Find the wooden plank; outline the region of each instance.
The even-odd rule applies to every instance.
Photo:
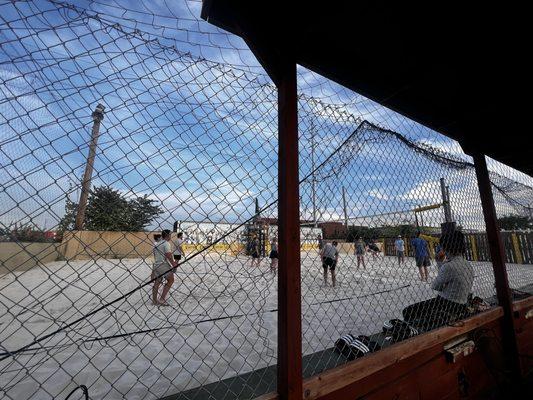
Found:
[[[492,187],[486,162],[485,155],[478,152],[472,154],[474,160],[474,164],[481,200],[489,245],[495,280],[497,296],[499,304],[503,309],[504,314],[503,323],[503,342],[505,350],[509,363],[508,367],[516,378],[517,380],[520,375],[520,363],[517,346],[512,307],[512,299],[508,279],[505,261],[505,254],[499,228],[492,192]]]
[[[317,399],[353,384],[381,370],[433,347],[447,342],[472,330],[490,323],[502,317],[504,312],[500,306],[462,321],[462,326],[448,326],[421,335],[393,345],[385,350],[369,355],[363,358],[317,375],[304,381],[304,399]]]
[[[513,311],[520,311],[528,309],[532,307],[533,307],[533,296],[531,296],[524,299],[513,302]]]
[[[297,111],[297,88],[296,63],[286,61],[278,83],[278,127],[279,131],[278,178],[278,203],[279,225],[278,239],[279,244],[278,293],[278,378],[277,382],[280,399],[287,400],[302,400],[302,359],[301,304],[300,247],[299,183],[298,144]]]
[[[273,392],[255,398],[254,400],[279,400],[279,397],[277,393]]]

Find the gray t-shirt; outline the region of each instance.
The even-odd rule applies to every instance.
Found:
[[[167,253],[171,253],[171,246],[169,242],[165,240],[160,240],[154,247],[154,265],[160,265],[166,263],[166,258],[165,254]]]
[[[461,304],[467,304],[468,295],[471,293],[474,277],[474,272],[470,263],[461,256],[455,256],[448,261],[442,264],[439,270],[438,275],[432,284],[432,289],[438,291],[440,296],[448,300]]]
[[[401,239],[397,239],[395,242],[395,246],[397,251],[399,251],[403,252],[404,250],[404,241]]]
[[[338,252],[337,248],[330,243],[326,243],[322,251],[322,254],[324,258],[329,258],[335,260],[337,256]]]
[[[184,254],[182,247],[185,241],[184,239],[177,238],[174,242],[174,249],[175,249],[173,254],[183,256]]]

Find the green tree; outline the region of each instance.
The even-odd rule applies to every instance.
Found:
[[[67,197],[65,205],[65,213],[58,225],[57,232],[62,235],[65,231],[70,231],[74,229],[76,213],[78,204],[73,202]]]
[[[498,221],[500,229],[509,231],[516,230],[528,230],[533,228],[533,220],[526,216],[513,215],[510,215],[499,218]]]
[[[107,186],[100,186],[91,190],[88,198],[84,224],[84,229],[96,231],[141,231],[163,212],[160,206],[156,205],[156,201],[149,199],[147,195],[132,199],[128,199],[119,191]],[[61,220],[58,227],[58,232],[62,232],[74,229],[75,216],[77,212],[78,204],[67,199],[65,206],[65,214]]]
[[[157,201],[149,199],[147,195],[142,196],[144,197],[138,197],[135,199],[129,201],[130,212],[131,214],[130,229],[128,230],[135,231],[140,231],[142,230],[153,221],[156,217],[162,213],[162,209],[154,203]]]

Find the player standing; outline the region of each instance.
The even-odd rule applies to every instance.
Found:
[[[428,278],[428,270],[427,268],[430,264],[428,247],[428,243],[420,237],[420,232],[417,232],[417,237],[411,241],[412,245],[414,249],[415,257],[415,261],[419,271],[421,281],[427,282]]]
[[[365,243],[362,238],[363,237],[359,237],[355,245],[355,254],[357,258],[357,268],[359,269],[361,262],[363,266],[366,270],[365,261],[365,247],[366,247]]]
[[[184,257],[184,253],[183,246],[184,242],[185,242],[183,238],[183,232],[179,232],[175,241],[174,242],[174,251],[173,256],[175,261],[179,262],[182,257]]]
[[[399,236],[395,242],[395,247],[398,259],[398,262],[399,266],[405,262],[404,252],[405,250],[405,244],[403,240],[401,235],[397,235]]]
[[[273,238],[271,242],[271,250],[270,255],[271,263],[270,268],[272,273],[275,274],[277,269],[279,255],[278,252],[278,245],[277,238]]]
[[[173,270],[177,265],[173,258],[170,241],[171,235],[170,230],[162,230],[161,239],[154,247],[154,261],[152,275],[152,279],[155,279],[152,291],[152,302],[154,305],[167,306],[166,297],[174,281],[174,275]],[[158,291],[163,279],[167,280],[166,281],[160,298],[158,300]]]
[[[320,254],[322,259],[323,267],[324,286],[327,286],[328,267],[330,271],[332,279],[332,286],[335,287],[336,283],[336,279],[335,270],[338,259],[339,253],[337,249],[337,242],[333,240],[332,244],[326,243],[322,249]]]
[[[250,254],[252,258],[251,267],[254,267],[254,263],[255,265],[256,263],[258,268],[260,264],[260,250],[259,241],[256,235],[254,235],[251,242],[250,247]]]

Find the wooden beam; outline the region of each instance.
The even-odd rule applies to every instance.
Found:
[[[279,128],[278,181],[278,204],[279,226],[278,239],[279,245],[278,292],[278,378],[277,382],[279,398],[283,400],[302,400],[302,356],[300,246],[299,189],[298,139],[297,118],[297,86],[296,63],[286,61],[278,82],[278,120]]]
[[[517,341],[514,323],[512,300],[508,279],[505,261],[506,259],[505,252],[498,224],[497,216],[494,203],[490,178],[486,162],[485,155],[479,152],[472,153],[477,178],[489,245],[495,280],[498,301],[504,312],[503,324],[502,328],[503,344],[505,349],[505,353],[512,378],[518,379],[520,375],[520,360],[518,352]]]
[[[533,308],[533,296],[531,296],[524,299],[513,302],[513,311],[519,311],[526,310],[526,311],[531,308]]]
[[[503,311],[500,306],[464,320],[460,326],[447,326],[401,342],[363,358],[324,372],[305,380],[303,386],[306,400],[318,399],[351,385],[356,385],[363,379],[385,368],[395,365],[399,362],[438,345],[442,345],[459,336],[497,320],[503,316]]]

